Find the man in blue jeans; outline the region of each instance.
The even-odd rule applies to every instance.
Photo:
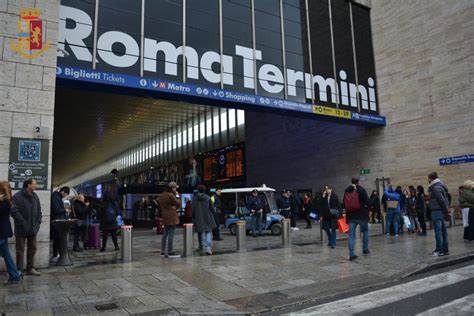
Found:
[[[390,187],[383,193],[386,199],[386,204],[385,202],[386,208],[386,235],[390,237],[390,230],[391,226],[393,224],[395,237],[397,237],[399,233],[399,229],[400,207],[400,202],[401,198],[399,194],[394,190],[392,186],[388,186]]]
[[[263,211],[264,207],[264,204],[261,198],[260,198],[256,189],[254,189],[250,195],[247,200],[247,208],[250,212],[252,219],[252,233],[253,237],[257,237],[257,230],[259,235],[259,236],[263,236],[262,230],[264,225],[264,217],[265,215]]]
[[[347,221],[349,225],[349,239],[348,243],[349,249],[349,260],[352,261],[358,258],[354,251],[356,238],[356,230],[358,224],[362,234],[363,250],[363,254],[370,255],[370,251],[368,247],[368,222],[369,218],[368,213],[368,204],[369,198],[365,189],[361,186],[358,178],[352,178],[351,184],[346,188],[344,196],[344,209],[345,207]]]
[[[433,172],[428,175],[429,182],[430,184],[428,189],[430,198],[428,205],[431,211],[431,220],[434,227],[435,234],[436,248],[432,253],[433,256],[442,256],[449,255],[448,240],[448,235],[446,227],[445,220],[449,220],[449,216],[448,209],[449,205],[448,190],[444,183],[438,178],[437,172]]]

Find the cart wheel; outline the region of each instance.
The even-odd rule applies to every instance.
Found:
[[[236,224],[231,224],[229,227],[230,234],[232,235],[236,235]]]
[[[276,223],[274,224],[273,224],[270,228],[272,235],[281,235],[282,232],[282,228],[281,224],[277,223]]]

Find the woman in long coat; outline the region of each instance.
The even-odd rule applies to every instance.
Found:
[[[320,216],[322,217],[322,222],[323,228],[326,232],[328,237],[328,246],[332,248],[336,247],[336,231],[338,227],[337,221],[341,214],[340,209],[340,204],[338,198],[336,194],[332,192],[332,187],[326,186],[321,199],[319,208],[320,212]]]

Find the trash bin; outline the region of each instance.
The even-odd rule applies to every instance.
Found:
[[[122,231],[122,245],[121,249],[122,253],[122,258],[123,262],[131,262],[132,260],[132,247],[133,245],[132,240],[133,242],[132,235],[132,230],[133,226],[129,225],[125,225],[121,227]]]

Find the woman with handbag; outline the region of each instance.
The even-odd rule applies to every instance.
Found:
[[[322,221],[321,225],[326,232],[328,237],[328,246],[333,249],[336,245],[336,232],[338,225],[337,221],[340,216],[340,204],[337,195],[335,194],[330,186],[325,186],[320,203],[320,216],[322,217]]]

